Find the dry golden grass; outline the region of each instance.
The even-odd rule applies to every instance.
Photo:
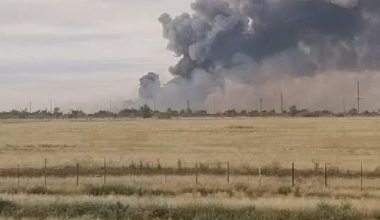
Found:
[[[77,161],[87,165],[96,164],[101,165],[105,156],[110,165],[130,164],[132,160],[155,161],[160,158],[162,164],[175,166],[179,157],[183,160],[184,165],[192,166],[197,162],[204,162],[229,161],[232,166],[241,166],[267,164],[277,159],[285,167],[290,167],[292,161],[296,163],[296,168],[313,168],[313,161],[326,162],[349,169],[360,169],[360,163],[364,163],[364,169],[373,170],[380,164],[378,157],[380,150],[380,119],[374,118],[319,118],[313,119],[271,118],[265,119],[260,118],[246,119],[184,119],[162,120],[78,121],[32,121],[12,120],[0,121],[0,167],[13,167],[19,163],[25,166],[42,166],[44,157],[48,158],[48,165],[72,165]]]
[[[311,119],[297,118],[209,119],[137,120],[111,120],[77,121],[59,120],[55,121],[11,120],[0,121],[0,168],[13,168],[21,163],[21,169],[29,167],[43,167],[44,158],[48,158],[48,166],[73,165],[78,162],[87,166],[101,166],[106,156],[108,166],[127,166],[133,161],[138,164],[140,160],[156,162],[159,157],[161,164],[176,168],[178,159],[182,159],[183,167],[193,167],[197,162],[205,163],[230,162],[231,166],[240,168],[271,164],[277,160],[281,168],[290,169],[292,161],[296,163],[296,169],[313,169],[316,162],[321,164],[319,168],[323,170],[323,164],[328,163],[339,167],[341,171],[357,172],[362,162],[364,170],[373,171],[380,165],[378,158],[380,151],[380,118],[323,118]],[[313,207],[322,202],[338,205],[347,200],[357,209],[365,213],[375,211],[380,204],[379,179],[364,178],[364,191],[360,191],[360,178],[353,179],[333,177],[328,180],[328,188],[324,188],[324,180],[322,176],[304,178],[296,177],[296,185],[302,194],[299,198],[293,194],[285,196],[278,192],[279,187],[291,187],[291,177],[262,176],[239,176],[232,173],[229,186],[225,176],[200,175],[196,186],[194,176],[167,176],[166,185],[164,175],[137,176],[135,184],[131,176],[109,176],[106,183],[153,189],[171,190],[177,192],[187,188],[212,188],[238,191],[232,196],[227,193],[216,193],[205,196],[198,193],[179,193],[172,196],[128,196],[116,195],[95,197],[83,194],[84,187],[88,184],[102,185],[103,179],[102,175],[94,176],[80,177],[80,186],[76,187],[76,177],[65,178],[47,177],[48,189],[59,191],[63,195],[50,195],[0,194],[1,198],[23,204],[41,204],[83,202],[121,202],[136,207],[145,207],[159,205],[167,205],[171,207],[212,204],[232,207],[255,206],[259,208],[294,209],[301,209]],[[44,177],[28,178],[20,178],[20,188],[27,188],[44,185]],[[0,178],[0,191],[4,192],[9,189],[17,187],[17,178]],[[265,189],[267,193],[255,198],[236,190],[240,183],[254,191]]]

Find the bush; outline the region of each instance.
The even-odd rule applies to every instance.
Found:
[[[158,113],[157,116],[158,119],[171,119],[171,117],[170,113],[166,112],[162,112],[164,113]]]
[[[281,186],[283,187],[279,187],[278,192],[280,195],[284,195],[286,196],[292,193],[292,189],[293,188],[289,187]]]
[[[0,200],[0,214],[4,216],[10,216],[14,214],[16,211],[17,213],[18,208],[16,204],[10,201],[5,200],[1,199]]]
[[[27,195],[28,194],[45,195],[50,195],[57,194],[60,192],[55,192],[46,188],[46,187],[41,186],[37,186],[26,190]]]
[[[174,196],[176,192],[159,189],[153,190],[149,189],[137,188],[129,186],[119,185],[110,185],[94,186],[90,185],[85,188],[85,193],[96,196],[115,195],[121,195],[130,196],[134,195],[143,196],[145,195],[150,196],[163,196],[161,195],[170,196]]]
[[[90,219],[116,220],[127,219],[136,220],[140,219],[183,220],[250,220],[254,219],[259,220],[317,220],[325,219],[338,220],[351,220],[364,219],[350,204],[345,203],[340,206],[334,206],[321,203],[315,208],[297,210],[257,209],[254,207],[228,208],[224,206],[210,205],[194,205],[179,207],[159,206],[129,209],[129,206],[121,203],[57,203],[49,205],[38,205],[32,206],[22,205],[18,206],[10,201],[0,200],[0,215],[3,217],[12,217],[16,219],[28,218],[43,219],[49,218],[66,219],[80,218],[84,217]],[[376,214],[370,217],[378,217]]]

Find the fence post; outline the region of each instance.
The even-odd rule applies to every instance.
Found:
[[[293,161],[292,163],[292,187],[296,186],[295,185],[295,166]]]
[[[161,170],[161,168],[160,159],[158,157],[157,162],[157,169],[160,170]]]
[[[133,159],[130,167],[132,168],[132,171],[130,175],[131,175],[131,178],[133,178],[133,174],[134,168],[135,164],[134,166],[134,162]]]
[[[47,158],[45,158],[44,163],[44,185],[47,186]]]
[[[79,186],[79,163],[77,163],[76,166],[76,185]]]
[[[327,187],[327,165],[325,162],[325,173],[324,171],[325,177],[325,187]]]
[[[178,160],[178,161],[177,165],[179,171],[180,170],[182,169],[182,162],[179,158]]]
[[[262,184],[262,176],[261,163],[259,165],[259,185],[261,188]]]
[[[107,169],[106,158],[104,158],[104,178],[103,182],[105,186],[106,185],[106,181],[107,171],[106,167]]]
[[[227,163],[227,181],[229,185],[230,183],[230,165],[228,161]]]
[[[133,167],[133,183],[136,183],[136,168],[134,164]]]
[[[19,188],[20,185],[20,166],[18,163],[17,177],[17,184]]]
[[[196,162],[196,170],[195,168],[196,172],[196,184],[198,184],[198,165]]]
[[[167,183],[167,168],[165,163],[164,170],[164,182],[166,186]]]
[[[363,190],[363,164],[361,164],[361,190]]]

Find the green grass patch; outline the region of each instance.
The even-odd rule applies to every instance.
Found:
[[[130,186],[120,185],[104,185],[100,186],[90,185],[85,187],[84,191],[87,195],[88,194],[96,196],[113,195],[121,195],[130,196],[134,195],[141,196],[173,196],[177,194],[173,191],[166,190],[162,189],[147,189]]]
[[[288,210],[264,209],[258,209],[254,207],[230,208],[212,205],[202,205],[179,207],[170,207],[166,206],[156,207],[143,207],[131,209],[128,205],[120,203],[56,203],[49,205],[19,205],[9,201],[4,200],[0,200],[0,216],[5,217],[11,217],[17,219],[26,218],[45,219],[49,218],[70,219],[84,217],[93,219],[114,220],[128,219],[129,220],[152,219],[161,220],[240,220],[338,220],[358,220],[363,218],[357,210],[353,209],[351,205],[347,204],[343,204],[340,206],[335,206],[324,204],[320,204],[316,207],[312,209]]]

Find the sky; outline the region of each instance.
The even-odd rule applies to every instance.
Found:
[[[115,111],[119,108],[121,101],[138,97],[139,78],[149,71],[160,73],[161,81],[166,82],[172,78],[168,71],[168,67],[176,62],[177,58],[170,52],[166,50],[167,43],[162,37],[162,29],[157,19],[162,13],[167,12],[175,15],[189,10],[190,0],[47,0],[0,0],[0,110],[27,108],[32,101],[32,109],[48,109],[50,97],[53,97],[54,105],[60,107],[64,110],[77,109],[88,111],[105,109],[111,99],[114,104]]]
[[[166,49],[168,42],[162,36],[162,28],[157,19],[161,14],[166,12],[174,16],[190,11],[190,5],[193,0],[22,0],[0,0],[0,110],[26,109],[32,101],[32,110],[49,109],[51,96],[54,101],[54,106],[58,106],[65,111],[76,109],[90,112],[108,108],[111,100],[113,111],[121,110],[123,101],[138,98],[139,78],[151,71],[158,73],[163,84],[173,78],[167,69],[178,62],[178,58],[171,52]],[[265,109],[279,109],[279,94],[284,93],[287,106],[294,104],[301,108],[318,109],[322,107],[334,111],[342,111],[342,100],[346,99],[347,109],[356,106],[356,81],[362,81],[362,102],[365,109],[376,110],[380,108],[380,71],[373,73],[346,73],[334,72],[303,78],[281,78],[254,86],[228,82],[222,92],[216,94],[217,110],[238,109],[256,109],[259,98],[264,98]],[[215,95],[211,94],[205,102],[205,108],[212,111]]]

